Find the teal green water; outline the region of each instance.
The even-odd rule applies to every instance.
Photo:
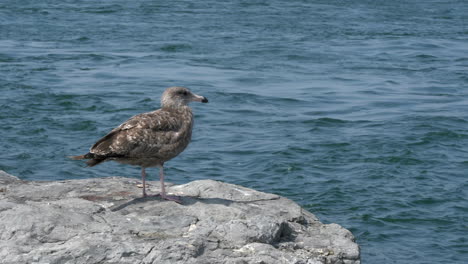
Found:
[[[466,263],[468,256],[468,180],[468,2],[455,0],[439,1],[338,1],[212,1],[44,1],[2,0],[0,4],[0,152],[0,169],[28,180],[57,180],[77,178],[119,176],[139,178],[139,168],[110,163],[87,169],[79,162],[67,160],[66,156],[85,153],[97,139],[132,115],[158,108],[160,95],[167,86],[181,85],[209,98],[210,104],[193,104],[196,117],[193,142],[183,154],[167,163],[167,179],[177,184],[208,177],[290,197],[328,223],[337,223],[351,230],[361,246],[363,263]],[[151,180],[157,180],[157,169],[149,171]]]

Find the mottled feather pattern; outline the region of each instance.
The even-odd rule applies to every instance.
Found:
[[[146,173],[145,169],[148,167],[159,167],[160,171],[161,191],[160,196],[164,199],[181,203],[181,200],[176,197],[168,196],[165,191],[163,166],[165,162],[175,157],[185,149],[190,142],[192,134],[193,122],[193,115],[191,109],[188,105],[192,101],[204,103],[208,103],[208,98],[194,94],[187,88],[183,87],[169,87],[164,92],[161,98],[161,102],[162,108],[154,111],[133,116],[128,120],[123,123],[95,143],[87,154],[69,157],[76,160],[88,159],[87,164],[90,167],[97,165],[105,161],[113,160],[121,163],[140,166],[142,169],[141,175],[143,188],[142,189],[143,197],[147,197],[145,183]]]
[[[94,144],[90,150],[91,153],[102,158],[110,158],[122,163],[145,166],[157,166],[174,157],[184,150],[191,140],[191,136],[193,120],[193,115],[191,109],[187,106],[175,109],[171,108],[164,108],[151,112],[140,114],[133,117],[116,128]]]

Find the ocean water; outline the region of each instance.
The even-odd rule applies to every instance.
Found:
[[[463,0],[389,1],[344,0],[289,1],[269,0],[198,1],[50,0],[46,1],[2,0],[0,4],[0,169],[26,180],[49,180],[117,176],[139,178],[139,168],[109,162],[93,168],[85,168],[81,162],[68,160],[65,156],[84,154],[93,143],[111,129],[135,114],[159,108],[159,96],[167,86],[186,86],[209,99],[209,104],[193,104],[196,120],[192,144],[180,156],[166,163],[167,180],[178,184],[200,179],[220,180],[286,196],[314,213],[325,223],[337,223],[352,231],[361,247],[363,263],[468,263],[468,2]],[[150,179],[157,180],[157,169],[149,169]]]

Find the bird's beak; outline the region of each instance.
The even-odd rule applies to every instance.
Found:
[[[193,94],[192,100],[195,101],[204,103],[208,103],[208,99],[206,97],[197,95],[195,94]]]

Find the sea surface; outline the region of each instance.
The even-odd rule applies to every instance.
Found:
[[[274,0],[190,1],[108,0],[104,1],[52,0],[0,0],[0,169],[26,180],[56,180],[118,176],[139,178],[139,168],[110,162],[93,168],[85,168],[82,162],[67,159],[68,155],[84,154],[95,141],[131,116],[159,108],[160,94],[169,86],[185,86],[211,100],[208,104],[193,104],[196,119],[192,144],[180,156],[166,163],[168,181],[179,184],[200,179],[219,180],[286,196],[312,212],[325,223],[337,223],[352,231],[361,247],[363,263],[468,263],[468,1],[460,0],[389,1],[343,0]],[[150,180],[158,180],[157,169],[149,169]]]

